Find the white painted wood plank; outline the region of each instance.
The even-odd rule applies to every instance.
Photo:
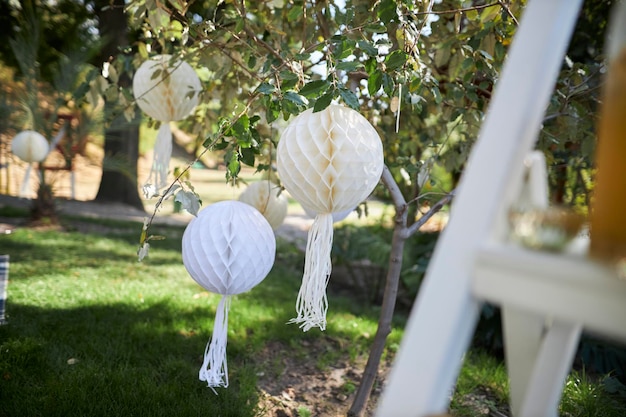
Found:
[[[482,249],[477,256],[476,271],[473,289],[475,297],[501,305],[505,305],[559,320],[582,324],[587,331],[618,340],[626,341],[626,280],[620,279],[610,267],[594,262],[582,256],[554,254],[528,250],[512,245],[492,245]]]
[[[532,376],[529,381],[524,401],[519,414],[520,417],[535,417],[539,416],[552,417],[558,417],[558,407],[566,378],[571,368],[582,330],[581,326],[559,321],[553,323],[543,339],[540,350],[534,365]]]
[[[462,356],[467,348],[478,317],[480,302],[472,297],[471,286],[472,272],[477,249],[484,242],[498,232],[502,234],[506,211],[518,191],[513,185],[520,182],[523,165],[523,159],[533,146],[575,23],[581,0],[531,0],[527,7],[509,53],[478,140],[472,152],[451,212],[450,222],[441,236],[407,325],[404,338],[377,411],[376,417],[422,416],[447,411],[449,396],[460,369]]]
[[[509,377],[510,406],[514,416],[519,415],[524,400],[535,363],[543,338],[546,322],[544,317],[525,310],[521,310],[504,305],[501,309],[502,315],[503,337],[506,364]]]

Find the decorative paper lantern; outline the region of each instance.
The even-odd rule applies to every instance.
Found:
[[[207,382],[209,387],[228,387],[228,377],[226,355],[228,314],[231,296],[245,292],[257,285],[267,276],[274,262],[276,245],[274,233],[266,219],[253,207],[238,201],[223,201],[211,205],[200,211],[198,216],[192,219],[185,230],[182,240],[182,256],[184,265],[191,276],[198,284],[209,291],[223,295],[217,307],[213,335],[205,350],[203,365],[199,372],[199,380]]]
[[[11,145],[11,149],[12,153],[27,163],[40,162],[46,157],[49,151],[49,146],[48,142],[40,133],[31,130],[27,130],[16,135],[13,139]]]
[[[275,184],[267,180],[252,183],[239,195],[239,200],[257,209],[267,220],[274,230],[282,224],[287,214],[288,202],[284,194],[280,194],[280,188]]]
[[[315,326],[325,330],[327,309],[326,288],[331,270],[331,253],[333,233],[333,214],[354,208],[372,192],[381,177],[383,166],[383,150],[381,140],[375,129],[361,114],[349,108],[332,104],[324,110],[315,113],[310,109],[300,114],[290,123],[281,136],[277,150],[277,165],[278,173],[285,188],[306,210],[317,214],[308,236],[303,279],[296,305],[298,316],[290,321],[298,324],[306,331]]]
[[[148,182],[153,181],[159,189],[167,184],[167,173],[171,156],[172,146],[172,136],[169,122],[183,119],[191,113],[198,103],[198,94],[201,89],[200,80],[191,66],[186,62],[172,59],[171,55],[157,55],[141,64],[133,77],[133,93],[139,107],[149,116],[162,122],[158,132],[155,146],[153,163]]]

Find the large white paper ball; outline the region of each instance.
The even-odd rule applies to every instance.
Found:
[[[49,145],[47,140],[39,133],[35,131],[27,130],[16,135],[13,139],[11,145],[11,149],[12,153],[24,161],[29,163],[36,162],[40,162],[45,158],[49,151]]]
[[[234,295],[250,290],[264,279],[271,269],[274,262],[276,245],[274,233],[269,223],[258,211],[249,205],[238,201],[231,200],[215,203],[201,210],[197,216],[186,227],[182,240],[182,256],[184,265],[191,276],[199,285],[211,292],[226,295]]]
[[[384,162],[382,142],[374,127],[360,113],[345,106],[332,105],[314,114],[312,108],[296,116],[281,135],[277,150],[277,170],[282,183],[289,193],[309,211],[317,213],[330,213],[348,210],[356,206],[368,197],[377,184],[381,176]]]
[[[275,184],[267,180],[262,180],[250,184],[246,188],[239,196],[239,200],[257,209],[266,219],[274,230],[282,224],[287,214],[288,205],[288,201],[284,194],[280,193],[280,188]]]
[[[133,80],[133,93],[139,107],[152,118],[164,122],[174,121],[182,119],[189,115],[198,103],[198,94],[201,89],[201,83],[196,73],[188,63],[179,60],[173,61],[171,55],[157,55],[142,63],[135,73]]]

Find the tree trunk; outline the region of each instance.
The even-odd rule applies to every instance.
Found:
[[[418,232],[419,228],[451,201],[455,194],[455,189],[442,198],[426,213],[418,220],[411,225],[407,226],[408,211],[409,207],[398,185],[386,165],[384,167],[381,180],[390,193],[396,211],[393,236],[385,289],[377,330],[363,374],[352,405],[348,412],[348,417],[361,417],[365,415],[366,408],[377,375],[380,362],[386,344],[386,340],[392,329],[391,326],[397,297],[403,258],[404,247],[407,239]]]
[[[405,203],[396,213],[395,224],[383,301],[376,334],[370,351],[361,382],[359,386],[353,403],[348,412],[348,417],[361,417],[365,414],[367,404],[378,373],[381,358],[385,348],[386,340],[392,329],[392,322],[397,296],[402,265],[404,248],[406,239],[407,207]]]
[[[133,121],[127,122],[122,114],[112,112],[113,103],[105,103],[105,114],[112,115],[113,119],[105,132],[105,159],[103,163],[103,173],[99,189],[95,199],[97,201],[124,203],[143,210],[143,203],[139,195],[137,177],[137,162],[139,155],[139,128],[140,118],[137,112]],[[103,40],[103,44],[98,64],[105,62],[111,62],[120,53],[119,48],[129,44],[127,18],[124,13],[125,0],[97,0],[96,5],[100,34]],[[128,88],[131,84],[131,77],[126,73],[121,73],[118,85]]]
[[[103,173],[98,192],[95,199],[96,201],[124,203],[143,210],[144,206],[138,192],[137,179],[137,167],[140,117],[136,116],[133,121],[127,122],[123,115],[117,115],[106,130],[104,147],[105,157],[103,164]]]

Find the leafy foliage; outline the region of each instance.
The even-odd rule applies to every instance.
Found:
[[[157,3],[150,0],[132,2],[129,8],[131,19],[144,34],[136,46],[140,58],[145,59],[152,50],[177,54],[192,62],[204,77],[203,104],[186,128],[202,136],[203,145],[223,152],[229,179],[236,179],[241,163],[271,166],[272,152],[260,152],[266,143],[271,150],[277,140],[272,124],[311,107],[317,112],[336,100],[361,111],[378,127],[385,144],[387,161],[407,190],[416,195],[415,175],[425,163],[442,165],[449,172],[460,171],[475,136],[516,22],[521,6],[472,7],[466,12],[457,12],[461,2],[443,2],[441,9],[450,10],[430,18],[424,5],[386,0],[374,5],[359,1],[316,3],[274,1],[253,6],[244,2]],[[259,118],[257,127],[237,121],[244,113]],[[400,174],[401,169],[409,174],[407,179]]]

